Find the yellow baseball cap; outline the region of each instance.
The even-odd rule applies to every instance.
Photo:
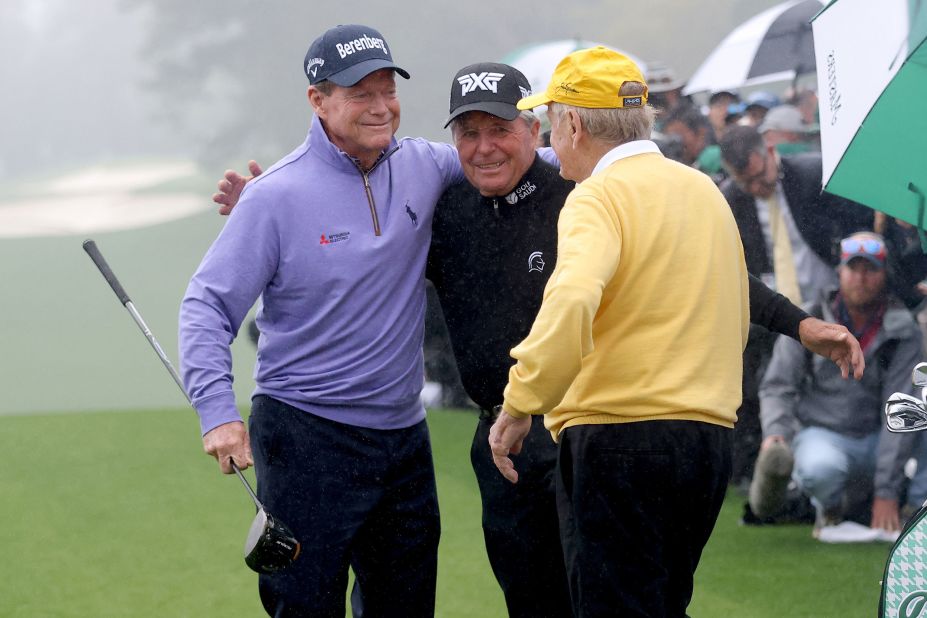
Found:
[[[640,108],[647,104],[647,92],[645,80],[641,71],[634,62],[622,54],[602,46],[573,52],[560,61],[545,92],[523,98],[517,104],[517,109],[524,110],[554,102],[586,108]],[[623,96],[618,94],[623,84],[630,81],[645,84],[645,89],[643,95]]]

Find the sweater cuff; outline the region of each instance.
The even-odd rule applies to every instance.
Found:
[[[235,397],[233,391],[227,391],[207,396],[194,402],[194,406],[200,418],[201,433],[204,435],[216,427],[228,423],[242,420],[235,403]]]

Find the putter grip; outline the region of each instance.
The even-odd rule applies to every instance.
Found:
[[[97,247],[95,241],[88,239],[82,245],[84,249],[93,261],[116,295],[121,303],[126,306],[130,299]]]

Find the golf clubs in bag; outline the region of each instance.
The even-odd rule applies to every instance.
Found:
[[[266,574],[276,572],[292,563],[300,554],[300,543],[287,526],[267,512],[236,464],[230,460],[232,468],[247,490],[257,510],[245,542],[244,555],[246,565],[257,573]],[[144,321],[97,247],[93,240],[85,240],[83,247],[120,301],[130,314],[155,351],[188,402],[192,403],[179,375]]]
[[[890,551],[883,575],[878,614],[879,618],[916,618],[927,615],[927,543],[927,503],[909,519]],[[899,433],[916,432],[927,428],[927,403],[924,396],[927,385],[927,363],[920,363],[912,370],[912,383],[921,389],[922,397],[918,398],[902,393],[894,393],[885,404],[886,425],[889,431]]]

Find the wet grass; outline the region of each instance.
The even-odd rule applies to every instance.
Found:
[[[248,498],[234,477],[220,477],[212,460],[201,453],[197,424],[190,411],[181,409],[138,412],[108,412],[0,417],[0,444],[5,460],[0,476],[0,545],[6,557],[0,563],[0,617],[62,616],[89,617],[115,616],[261,616],[255,577],[244,565],[240,553],[252,512]],[[889,548],[885,545],[825,546],[811,540],[809,527],[744,528],[737,524],[741,499],[730,496],[698,572],[692,617],[874,616],[883,562]],[[443,525],[439,564],[438,616],[449,618],[505,616],[502,597],[489,569],[482,542],[477,488],[469,462],[469,446],[476,419],[469,413],[437,411],[430,413]]]

